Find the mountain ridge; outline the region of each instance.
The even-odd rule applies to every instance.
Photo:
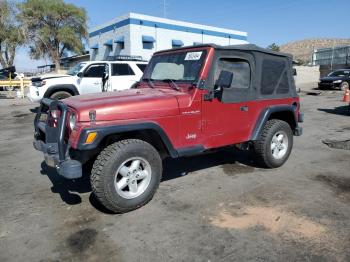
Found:
[[[280,45],[280,51],[282,52],[289,53],[293,55],[294,60],[298,60],[305,64],[311,62],[312,54],[314,49],[326,48],[330,48],[339,46],[350,45],[350,38],[346,39],[342,38],[311,38],[309,39],[299,40],[290,42]]]

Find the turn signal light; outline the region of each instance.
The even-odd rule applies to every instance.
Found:
[[[89,133],[86,139],[85,143],[88,144],[92,144],[90,143],[94,142],[95,139],[97,135],[97,132],[92,132],[90,133]]]

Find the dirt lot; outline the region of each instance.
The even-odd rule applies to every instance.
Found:
[[[320,141],[324,139],[350,139],[350,115],[341,100],[342,92],[323,92],[317,96],[302,94],[303,111],[305,111],[304,136],[295,138],[294,149],[289,160],[282,168],[271,170],[257,168],[247,155],[227,150],[219,153],[184,159],[166,161],[164,180],[154,198],[148,205],[128,214],[116,215],[105,213],[92,197],[88,178],[70,181],[57,176],[56,171],[43,165],[43,155],[32,148],[32,125],[34,104],[14,99],[0,99],[1,134],[0,141],[0,261],[319,261],[350,261],[350,151],[330,148]]]

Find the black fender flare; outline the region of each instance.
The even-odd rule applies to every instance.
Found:
[[[262,110],[258,118],[252,133],[251,136],[250,140],[254,141],[258,139],[259,135],[265,124],[273,113],[284,112],[292,113],[293,115],[293,124],[296,129],[298,126],[298,122],[295,115],[296,107],[295,105],[276,105],[274,106],[268,107]]]
[[[78,141],[77,150],[89,150],[97,148],[102,140],[109,135],[126,133],[132,131],[137,131],[150,130],[154,131],[158,134],[165,146],[169,153],[171,157],[175,158],[179,156],[178,152],[173,146],[170,140],[163,129],[157,124],[153,122],[146,122],[142,123],[136,123],[123,125],[119,125],[98,127],[84,128],[81,133]],[[90,132],[97,132],[97,136],[94,142],[90,144],[85,144],[86,138]]]
[[[50,98],[52,94],[58,91],[65,91],[70,93],[75,96],[75,95],[79,95],[79,93],[77,89],[77,87],[72,84],[57,84],[52,86],[47,89],[44,95],[44,98]]]

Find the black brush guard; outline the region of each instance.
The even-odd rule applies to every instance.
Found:
[[[82,166],[80,162],[69,157],[69,147],[65,141],[66,121],[68,108],[63,102],[44,98],[42,100],[34,121],[34,126],[35,132],[33,145],[35,149],[44,153],[45,162],[48,166],[55,167],[59,175],[69,179],[81,178],[82,174]],[[59,110],[61,113],[58,119],[57,127],[52,127],[48,125],[49,113],[52,110]],[[42,114],[47,114],[47,118],[45,122],[40,120]]]

